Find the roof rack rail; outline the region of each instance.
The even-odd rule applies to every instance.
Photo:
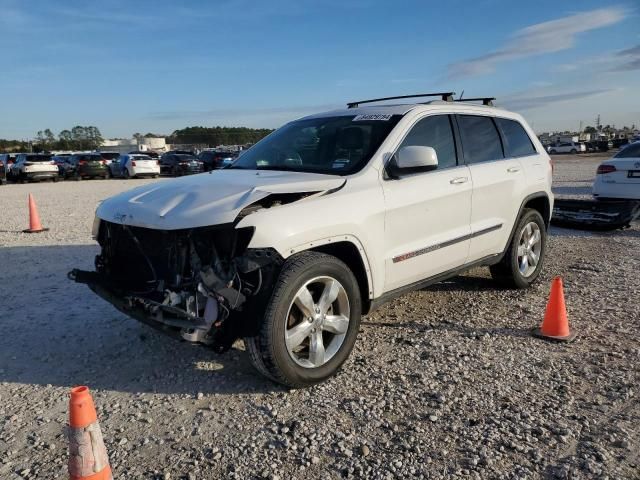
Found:
[[[493,101],[497,99],[494,97],[477,97],[473,98],[467,98],[457,99],[453,101],[460,102],[467,102],[478,101],[482,101],[482,104],[486,106],[494,106]]]
[[[399,96],[387,97],[351,102],[347,104],[347,108],[355,108],[362,104],[389,100],[402,99],[412,98],[427,97],[441,97],[442,100],[450,102],[453,101],[453,97],[455,94],[455,92],[440,92],[436,93],[431,93]]]

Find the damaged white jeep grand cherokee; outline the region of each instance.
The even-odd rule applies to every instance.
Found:
[[[307,386],[327,379],[337,371],[353,349],[362,315],[395,296],[457,274],[473,266],[487,265],[496,279],[522,289],[537,279],[543,262],[552,203],[550,158],[521,116],[492,106],[489,98],[480,105],[453,101],[451,92],[440,99],[424,104],[360,106],[373,100],[349,104],[349,108],[311,116],[286,124],[248,150],[226,169],[142,186],[104,201],[97,210],[93,233],[101,247],[93,272],[73,270],[69,277],[88,286],[129,316],[185,340],[209,345],[218,352],[226,351],[236,339],[243,338],[255,368],[275,381],[293,387]]]

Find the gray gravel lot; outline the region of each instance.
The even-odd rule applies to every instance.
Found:
[[[240,342],[225,355],[174,341],[122,315],[83,286],[67,281],[66,274],[72,267],[89,268],[98,249],[90,237],[94,209],[100,200],[145,181],[96,181],[0,186],[0,326],[0,479],[66,478],[67,444],[62,430],[66,422],[69,387],[82,383],[91,386],[116,479],[309,478],[640,478],[640,367],[640,275],[640,228],[594,234],[553,228],[548,258],[540,282],[527,291],[502,290],[490,280],[487,269],[477,269],[454,279],[404,296],[364,318],[355,350],[339,375],[314,389],[288,391],[265,380],[253,370]],[[541,321],[552,277],[563,275],[569,318],[579,337],[571,344],[550,343],[530,336],[529,330]],[[601,156],[556,157],[556,192],[563,195],[586,196]],[[28,191],[35,195],[43,223],[52,230],[38,235],[25,235]]]

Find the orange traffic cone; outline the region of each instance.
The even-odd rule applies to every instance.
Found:
[[[534,329],[534,335],[542,338],[560,341],[572,341],[577,335],[570,332],[564,297],[562,278],[558,276],[554,278],[543,322],[540,328]]]
[[[72,387],[69,405],[69,454],[68,469],[70,476],[70,480],[113,480],[107,454],[92,397],[87,386]]]
[[[29,193],[28,202],[29,200],[29,229],[23,230],[23,232],[28,233],[36,233],[46,231],[49,229],[47,228],[43,228],[41,224],[40,219],[35,202],[31,193]]]

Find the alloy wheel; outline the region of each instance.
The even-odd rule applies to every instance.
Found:
[[[340,349],[345,339],[350,320],[350,306],[346,290],[340,282],[334,278],[326,276],[314,278],[308,281],[299,289],[289,307],[285,332],[285,341],[287,350],[292,359],[299,365],[306,368],[317,368],[327,363]]]
[[[542,236],[539,225],[534,222],[530,222],[525,225],[521,231],[517,249],[517,258],[519,271],[525,278],[531,276],[535,271],[540,260],[542,245]]]

